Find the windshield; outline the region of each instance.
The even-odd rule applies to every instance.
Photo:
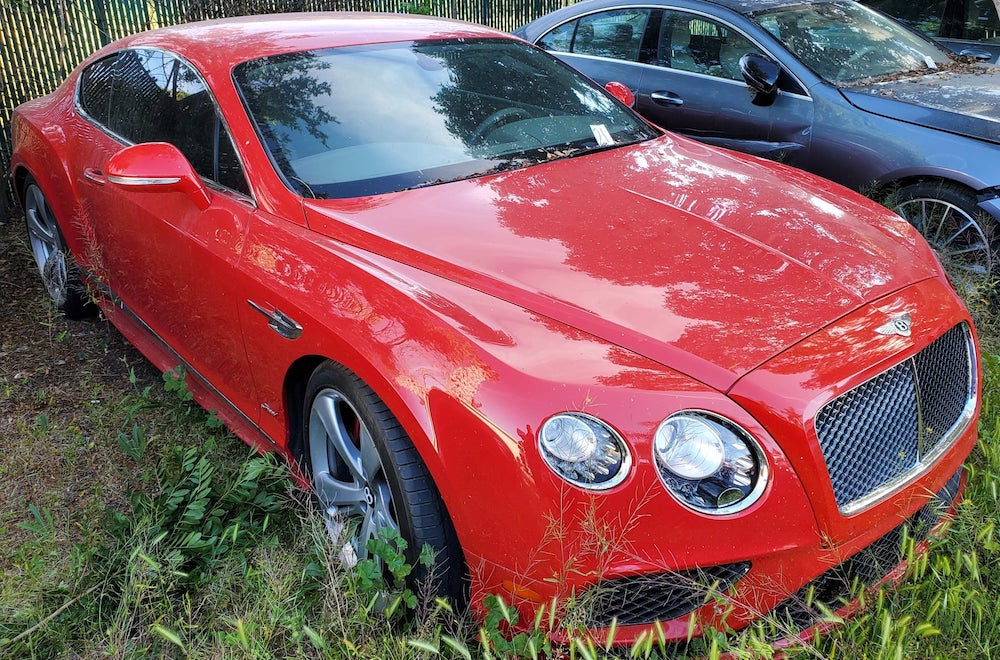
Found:
[[[788,6],[756,13],[754,19],[778,39],[805,64],[826,80],[836,83],[848,83],[918,71],[926,72],[947,66],[951,61],[947,52],[888,18],[851,0],[841,0],[832,2]]]
[[[271,157],[290,185],[303,195],[322,198],[342,198],[379,194],[483,175],[653,138],[657,133],[596,86],[543,52],[511,39],[406,42],[296,53],[246,62],[235,69],[234,77]]]

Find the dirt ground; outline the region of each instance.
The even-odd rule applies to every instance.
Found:
[[[139,465],[117,448],[117,432],[122,423],[122,405],[145,385],[159,382],[159,374],[104,320],[98,317],[82,321],[69,321],[52,308],[38,276],[26,238],[23,218],[16,214],[0,226],[0,284],[5,292],[0,298],[0,571],[9,570],[12,554],[29,534],[19,524],[32,519],[31,506],[51,512],[57,533],[67,541],[74,541],[94,526],[105,507],[121,508],[127,505],[127,493],[138,485],[129,479],[139,473]],[[136,374],[136,383],[130,383],[130,371]]]

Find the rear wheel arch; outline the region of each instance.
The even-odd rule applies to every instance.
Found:
[[[80,319],[94,315],[97,309],[65,238],[65,215],[52,206],[51,197],[41,183],[26,170],[15,177],[20,184],[17,190],[25,218],[25,225],[31,251],[41,278],[50,298],[57,308],[70,319]]]
[[[16,200],[20,208],[24,209],[24,192],[26,179],[29,175],[28,169],[23,166],[16,166],[12,173],[13,185],[13,189],[16,196]]]

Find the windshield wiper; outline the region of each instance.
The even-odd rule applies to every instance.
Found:
[[[482,170],[462,174],[447,178],[441,178],[424,181],[408,187],[399,189],[400,191],[417,189],[445,183],[474,178],[490,175],[521,168],[533,162],[520,158],[500,161],[489,167]]]
[[[616,142],[609,144],[600,144],[593,140],[587,140],[582,142],[565,144],[531,150],[539,154],[538,162],[547,162],[555,160],[571,158],[586,154],[595,153],[633,144],[639,140]]]

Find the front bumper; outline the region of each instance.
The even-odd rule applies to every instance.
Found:
[[[728,392],[727,401],[740,409],[713,409],[738,421],[763,443],[774,473],[762,501],[736,515],[713,518],[680,509],[648,476],[648,447],[639,446],[636,479],[602,496],[580,497],[572,490],[547,495],[556,521],[581,510],[579,528],[592,543],[581,544],[572,533],[545,533],[529,562],[512,569],[474,553],[469,557],[474,586],[473,607],[483,593],[499,594],[519,607],[522,622],[532,622],[540,608],[553,612],[551,638],[566,643],[577,630],[603,642],[627,645],[651,634],[666,643],[684,643],[708,629],[737,630],[763,618],[774,625],[773,639],[790,638],[826,625],[823,612],[851,613],[853,598],[867,588],[900,577],[911,539],[923,548],[958,502],[964,485],[961,465],[974,447],[981,380],[973,335],[954,298],[943,282],[927,281],[859,310],[751,372]],[[831,453],[818,436],[817,418],[829,404],[857,391],[889,391],[881,376],[912,369],[906,396],[889,398],[906,405],[889,408],[879,396],[864,396],[863,412],[877,423],[857,425],[850,434],[858,437],[848,462],[864,473],[879,471],[879,478],[865,481],[859,493],[877,495],[856,508],[854,490],[839,491],[831,479]],[[888,439],[907,435],[879,422],[889,417],[923,420],[912,427],[921,440],[918,457]],[[878,332],[886,322],[909,310],[919,325],[913,335],[884,336]],[[626,428],[622,435],[634,438],[639,433]],[[948,401],[946,416],[937,402]]]
[[[631,645],[653,634],[655,642],[680,649],[709,629],[738,630],[760,621],[775,648],[806,642],[859,610],[860,595],[876,587],[901,581],[909,560],[927,551],[931,540],[943,535],[961,500],[966,484],[964,470],[960,468],[935,495],[909,518],[857,547],[832,549],[821,543],[756,557],[752,560],[682,571],[666,571],[608,580],[589,588],[558,613],[564,625],[548,633],[553,642],[567,645],[580,630],[601,645]],[[520,620],[539,622],[527,610],[532,604],[516,589],[506,595],[527,615]]]

